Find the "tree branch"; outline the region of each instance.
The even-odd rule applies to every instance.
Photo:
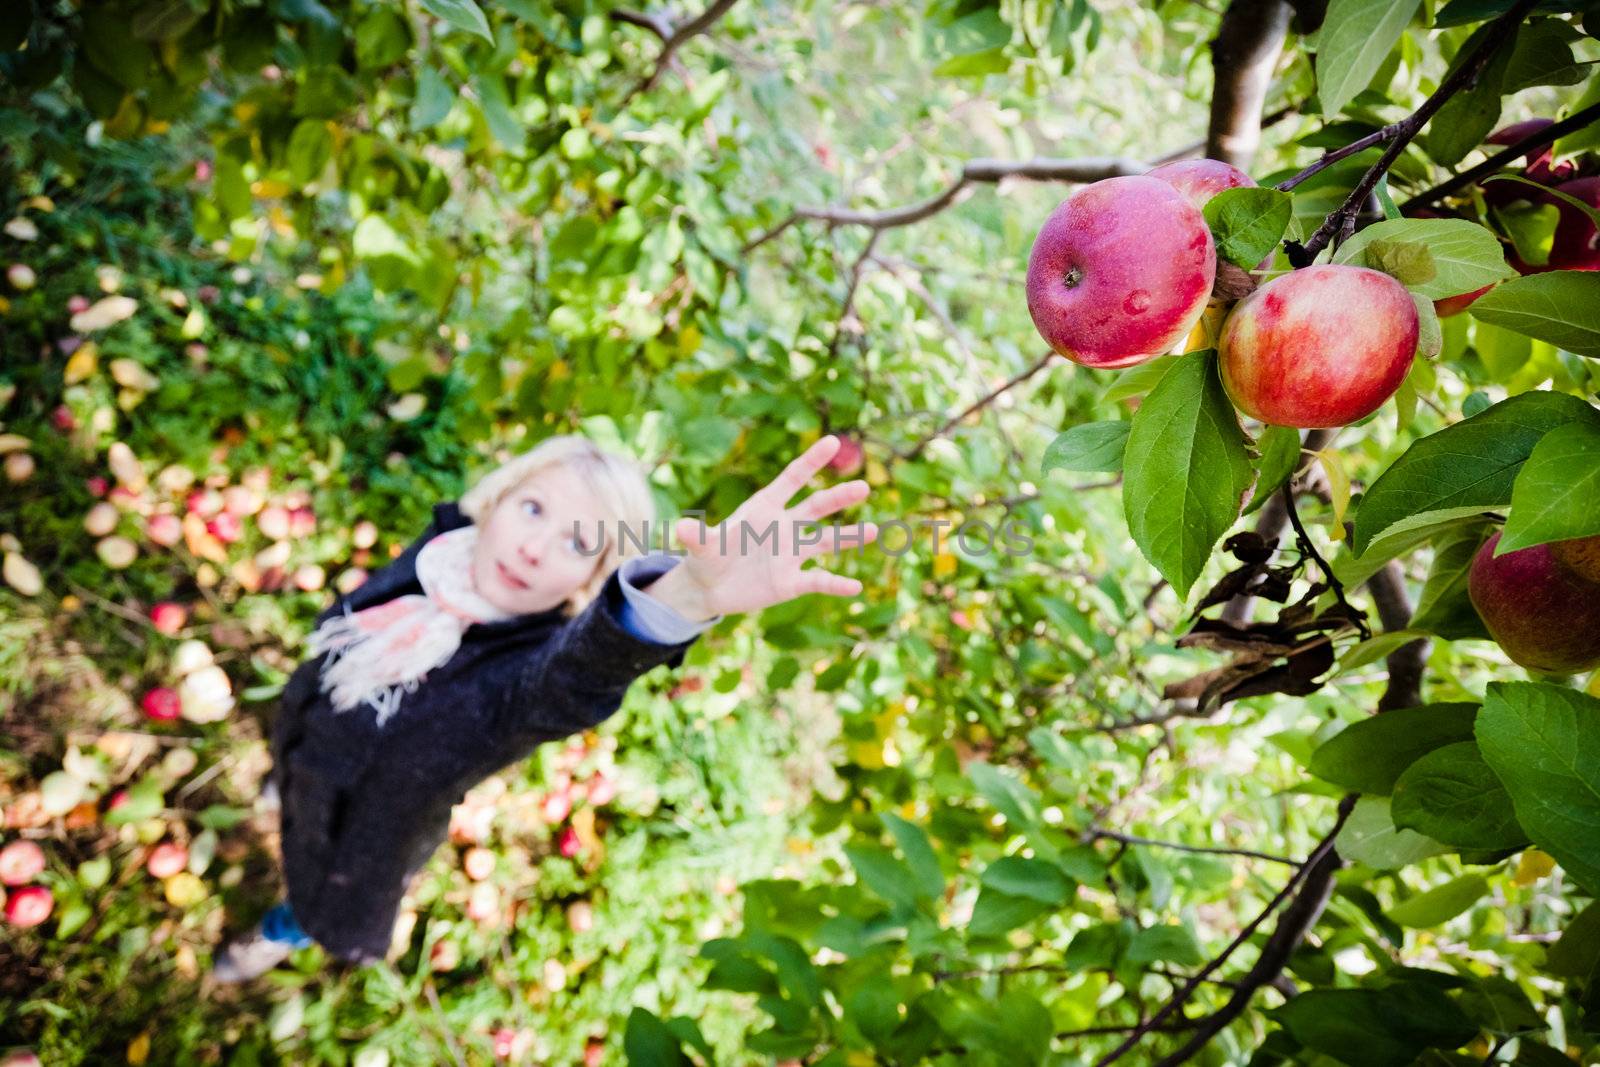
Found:
[[[1238,981],[1235,993],[1223,1007],[1205,1019],[1183,1046],[1157,1063],[1155,1067],[1177,1067],[1195,1054],[1246,1010],[1255,993],[1262,987],[1275,983],[1292,954],[1323,912],[1332,891],[1334,878],[1343,861],[1331,847],[1331,836],[1330,845],[1311,866],[1302,886],[1278,923],[1254,966]]]
[[[662,40],[662,47],[650,72],[625,94],[618,106],[625,106],[634,96],[654,88],[673,60],[677,51],[689,40],[705,32],[734,6],[737,0],[716,0],[698,15],[676,25],[664,17],[625,10],[612,11],[611,17],[617,21],[647,28]]]
[[[1157,847],[1191,853],[1235,856],[1253,858],[1295,867],[1301,865],[1298,860],[1247,849],[1196,845],[1152,839],[1092,828],[1084,832],[1084,837],[1090,840],[1111,840],[1130,845]]]
[[[1108,157],[1077,160],[1044,158],[1015,161],[982,158],[969,161],[963,166],[961,175],[943,191],[923,201],[901,207],[876,211],[865,211],[842,206],[800,207],[772,228],[745,244],[744,250],[749,251],[777,236],[798,220],[825,221],[829,226],[858,225],[880,230],[907,225],[923,220],[958,202],[973,184],[994,183],[1010,176],[1030,180],[1087,183],[1110,177],[1145,173],[1149,168],[1143,162],[1124,157]]]
[[[1226,9],[1211,47],[1214,82],[1205,155],[1247,170],[1259,146],[1263,125],[1262,110],[1284,42],[1292,10],[1284,0],[1233,0]]]
[[[1534,133],[1490,156],[1486,160],[1407,200],[1399,206],[1402,213],[1433,203],[1466,187],[1486,175],[1505,168],[1532,150],[1549,144],[1569,134],[1588,127],[1600,119],[1600,103],[1596,103],[1570,116]]]
[[[1334,825],[1284,887],[1266,906],[1230,943],[1199,972],[1188,980],[1159,1010],[1107,1055],[1096,1062],[1095,1067],[1107,1067],[1136,1046],[1143,1037],[1180,1010],[1197,989],[1292,896],[1295,901],[1267,943],[1270,950],[1281,932],[1289,943],[1277,965],[1263,968],[1266,951],[1249,974],[1254,975],[1259,968],[1277,973],[1298,941],[1320,915],[1330,887],[1332,876],[1342,862],[1333,851],[1335,840],[1354,807],[1357,795],[1351,793],[1341,800]],[[1242,1012],[1254,990],[1269,979],[1264,977],[1252,987],[1241,981],[1241,987],[1229,1003],[1242,1000],[1234,1014]],[[1230,1015],[1201,1041],[1185,1043],[1184,1060],[1231,1021]],[[1171,1067],[1182,1060],[1169,1057],[1162,1067]],[[1297,930],[1290,939],[1290,925]]]
[[[1422,683],[1431,642],[1426,639],[1418,639],[1402,646],[1387,657],[1388,684],[1377,706],[1378,713],[1422,704]],[[1372,596],[1385,631],[1391,632],[1406,629],[1412,616],[1412,607],[1405,589],[1403,572],[1399,561],[1391,560],[1368,580],[1367,587]]]
[[[896,452],[896,458],[908,460],[917,458],[932,440],[943,436],[966,418],[987,406],[1006,392],[1037,374],[1055,362],[1065,362],[1064,358],[1052,351],[1047,353],[1028,368],[1017,374],[949,419],[936,430],[920,439],[908,448]]]
[[[1413,114],[1378,132],[1386,135],[1387,147],[1375,164],[1368,170],[1342,205],[1329,215],[1303,246],[1293,242],[1286,245],[1291,262],[1297,268],[1307,265],[1337,237],[1342,241],[1354,232],[1355,219],[1380,179],[1437,111],[1455,94],[1475,82],[1496,51],[1516,35],[1511,32],[1540,0],[1518,0],[1513,7],[1493,23],[1477,47],[1440,85]]]

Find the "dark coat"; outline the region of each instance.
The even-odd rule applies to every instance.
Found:
[[[279,788],[282,853],[290,907],[302,929],[334,956],[354,963],[382,959],[389,947],[398,908],[408,882],[447,836],[451,808],[482,779],[529,756],[537,745],[594,727],[616,711],[633,680],[657,665],[679,666],[693,640],[663,645],[634,637],[620,624],[621,584],[614,571],[595,600],[573,618],[556,609],[468,627],[453,657],[433,670],[380,729],[374,709],[365,704],[337,713],[317,683],[325,653],[300,664],[285,687],[272,731],[273,774]],[[317,623],[348,606],[355,611],[406,593],[422,593],[414,562],[422,546],[436,534],[470,524],[454,502],[435,504],[433,522],[404,552],[318,616]]]

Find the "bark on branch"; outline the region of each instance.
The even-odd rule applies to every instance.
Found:
[[[1247,170],[1258,148],[1263,127],[1262,111],[1281,52],[1292,12],[1285,0],[1233,0],[1223,15],[1218,32],[1211,45],[1214,82],[1205,155]]]

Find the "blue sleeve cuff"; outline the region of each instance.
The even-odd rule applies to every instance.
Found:
[[[640,639],[663,644],[675,644],[690,640],[722,620],[722,614],[701,622],[691,620],[647,593],[640,585],[647,585],[678,564],[681,558],[664,552],[656,552],[645,556],[629,558],[622,563],[618,571],[619,582],[625,599],[621,609],[621,622],[624,628]]]

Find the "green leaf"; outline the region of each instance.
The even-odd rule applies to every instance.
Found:
[[[1576,396],[1550,392],[1528,392],[1495,404],[1481,413],[1413,443],[1371,486],[1357,508],[1352,539],[1353,551],[1364,556],[1375,539],[1508,505],[1517,472],[1546,432],[1556,426],[1580,420],[1600,424],[1600,414]]]
[[[334,139],[326,121],[317,119],[303,119],[295,127],[289,139],[286,153],[289,169],[295,181],[302,185],[310,184],[321,175],[334,151]]]
[[[1559,977],[1585,979],[1600,969],[1600,900],[1590,904],[1568,923],[1557,942],[1550,947],[1548,954],[1548,970]]]
[[[681,1049],[681,1045],[677,1038],[657,1016],[642,1007],[634,1007],[628,1017],[624,1034],[624,1049],[630,1067],[691,1067],[691,1062]]]
[[[164,807],[163,793],[159,782],[152,778],[144,778],[127,789],[125,802],[106,813],[104,820],[107,825],[118,826],[136,823],[160,814]]]
[[[1336,117],[1352,99],[1370,83],[1416,11],[1420,0],[1330,0],[1321,29],[1315,63],[1315,72],[1322,115],[1328,119]]]
[[[1490,181],[1511,182],[1528,186],[1539,191],[1543,198],[1555,198],[1587,217],[1592,225],[1600,228],[1600,210],[1557,187],[1551,187],[1519,175],[1505,174],[1496,174],[1484,179],[1485,184]],[[1556,209],[1558,222],[1560,208]],[[1555,205],[1543,205],[1550,208]]]
[[[1462,219],[1401,219],[1376,223],[1359,232],[1339,248],[1332,262],[1364,266],[1391,274],[1419,296],[1435,299],[1471,292],[1516,274],[1506,262],[1501,244],[1494,234],[1482,225]]]
[[[1542,85],[1573,85],[1583,80],[1585,68],[1576,62],[1571,42],[1582,39],[1583,35],[1568,23],[1557,19],[1539,19],[1524,25],[1518,35],[1500,90],[1502,94],[1508,96],[1527,88]]]
[[[882,846],[871,844],[845,845],[843,851],[853,866],[860,881],[880,897],[894,905],[914,910],[920,897],[916,879],[907,865]]]
[[[883,820],[898,844],[905,857],[918,894],[921,898],[931,900],[940,896],[945,890],[945,880],[927,835],[922,828],[893,813],[884,813]]]
[[[409,122],[413,131],[421,132],[432,128],[445,119],[453,105],[455,96],[442,74],[433,67],[423,66],[419,72],[416,92],[409,115]]]
[[[1042,465],[1042,473],[1047,474],[1054,469],[1083,472],[1119,473],[1123,468],[1123,455],[1131,425],[1128,421],[1105,421],[1082,424],[1069,428],[1058,435],[1046,450]]]
[[[1009,67],[1009,60],[1003,47],[996,47],[975,52],[952,56],[939,63],[933,70],[934,76],[945,77],[979,76],[997,73],[1004,73]]]
[[[1600,423],[1574,422],[1553,429],[1540,440],[1517,476],[1512,493],[1511,511],[1495,554],[1551,542],[1600,534]]]
[[[1159,925],[1140,930],[1133,938],[1124,956],[1129,963],[1169,962],[1181,966],[1197,966],[1206,962],[1207,958],[1193,935],[1186,927],[1178,925]]]
[[[1257,439],[1256,446],[1260,455],[1257,461],[1258,473],[1254,494],[1244,510],[1246,516],[1258,509],[1288,481],[1300,462],[1302,441],[1299,429],[1279,426],[1267,426]]]
[[[1385,912],[1390,919],[1402,926],[1417,929],[1439,926],[1469,909],[1488,892],[1488,882],[1482,875],[1470,873],[1411,897]]]
[[[1481,144],[1497,125],[1502,109],[1502,87],[1514,48],[1502,47],[1497,49],[1479,76],[1449,99],[1429,123],[1425,139],[1425,146],[1429,155],[1442,166],[1454,166]],[[1450,74],[1475,51],[1491,32],[1503,32],[1486,25],[1475,31],[1456,51],[1446,75]],[[1521,27],[1513,27],[1511,34],[1518,34]]]
[[[1434,554],[1432,564],[1417,601],[1416,609],[1410,624],[1412,628],[1450,640],[1490,637],[1468,596],[1470,565],[1484,539],[1484,523],[1468,523],[1442,532],[1433,539]]]
[[[1482,851],[1497,851],[1525,846],[1529,839],[1518,823],[1510,797],[1473,740],[1450,744],[1424,755],[1403,772],[1394,786],[1390,812],[1397,827],[1416,831],[1452,847]]]
[[[1206,350],[1182,356],[1143,402],[1133,418],[1124,461],[1124,508],[1131,535],[1147,559],[1160,571],[1180,597],[1186,597],[1220,539],[1237,518],[1254,476],[1237,417],[1222,388],[1214,351]]]
[[[511,110],[504,79],[498,72],[484,71],[474,77],[473,82],[486,124],[495,140],[506,148],[515,150],[523,148],[525,141],[525,131],[522,124]]]
[[[1048,905],[1059,906],[1065,904],[1071,895],[1072,885],[1056,864],[1035,858],[1018,856],[1004,856],[990,863],[981,876],[981,883],[1011,896],[1028,898]]]
[[[1106,390],[1103,399],[1106,403],[1114,403],[1137,396],[1142,396],[1154,388],[1178,360],[1178,356],[1163,356],[1151,361],[1122,371]]]
[[[1354,723],[1318,747],[1313,754],[1308,770],[1321,779],[1363,793],[1388,795],[1403,772],[1424,755],[1446,745],[1471,740],[1478,705],[1469,703],[1441,703],[1390,711]]]
[[[1001,935],[1038,917],[1051,909],[1051,905],[1033,898],[1012,895],[986,885],[981,888],[968,924],[968,932],[975,937],[989,937]]]
[[[1292,199],[1288,193],[1265,187],[1241,187],[1222,191],[1206,202],[1202,210],[1206,221],[1214,236],[1218,255],[1247,270],[1253,269],[1278,246],[1293,216]]]
[[[1475,301],[1468,310],[1473,317],[1555,345],[1573,353],[1594,358],[1600,357],[1600,272],[1562,270],[1539,273],[1506,281]]]
[[[1452,0],[1436,14],[1434,25],[1438,28],[1463,25],[1495,18],[1508,12],[1515,4],[1516,0]],[[1581,10],[1586,0],[1544,0],[1535,6],[1534,13],[1560,13]]]
[[[1384,989],[1311,989],[1295,997],[1271,1013],[1300,1043],[1351,1067],[1410,1067],[1422,1051],[1431,1045],[1454,1048],[1476,1036],[1477,1029],[1443,991],[1418,982],[1406,982]]]
[[[1482,754],[1511,795],[1518,820],[1535,844],[1556,859],[1591,895],[1600,890],[1600,701],[1577,691],[1543,683],[1491,683],[1475,730]]]
[[[1399,868],[1448,851],[1446,846],[1414,831],[1398,829],[1393,823],[1388,798],[1368,796],[1360,799],[1336,839],[1336,848],[1341,857],[1379,869]]]
[[[423,8],[459,31],[476,35],[493,44],[494,40],[486,18],[474,0],[421,0]]]

